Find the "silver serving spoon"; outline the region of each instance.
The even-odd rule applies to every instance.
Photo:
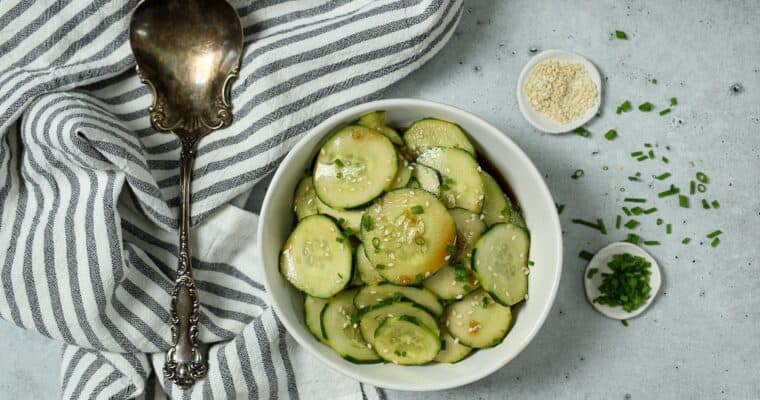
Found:
[[[171,346],[167,353],[164,374],[180,387],[188,387],[206,374],[207,364],[198,342],[199,301],[191,270],[191,258],[189,245],[191,192],[190,187],[196,142],[210,132],[228,125],[232,118],[229,96],[230,81],[237,76],[242,51],[243,35],[240,19],[234,8],[223,0],[143,0],[134,9],[129,28],[129,40],[136,61],[138,73],[144,83],[150,87],[154,99],[150,111],[150,119],[154,128],[160,131],[170,131],[180,137],[182,147],[180,158],[180,209],[178,269],[170,304],[171,326]]]

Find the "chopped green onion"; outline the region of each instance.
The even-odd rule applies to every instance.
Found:
[[[669,164],[669,159],[667,157],[663,156],[662,159],[663,162],[667,164],[668,162]]]
[[[424,211],[423,207],[419,205],[415,205],[410,208],[410,209],[413,214],[422,214]]]
[[[630,176],[627,178],[631,181],[636,181],[640,182],[642,180],[638,177],[640,176]]]
[[[697,185],[697,191],[701,193],[707,192],[706,191],[707,189],[705,185],[701,183]]]
[[[722,232],[721,230],[716,230],[706,235],[706,237],[711,239],[716,237],[723,233]]]
[[[616,112],[617,114],[621,114],[621,113],[630,111],[632,108],[630,101],[626,100],[621,105],[617,107]]]
[[[363,228],[368,231],[371,231],[373,228],[372,218],[367,214],[366,214],[362,216],[361,223]]]
[[[621,324],[626,327],[630,326],[629,325],[628,321],[626,320],[621,320]]]
[[[662,116],[669,114],[671,111],[671,109],[670,108],[666,108],[659,112],[659,115]]]
[[[574,130],[574,132],[578,135],[584,137],[589,137],[591,134],[592,133],[585,128],[583,127],[579,127]]]
[[[658,198],[662,198],[677,194],[680,192],[680,189],[675,186],[671,184],[669,190],[658,193]]]
[[[529,260],[528,264],[530,265],[528,266],[531,266],[535,265],[534,261],[530,260]]]
[[[447,253],[448,253],[451,255],[455,255],[457,252],[457,247],[453,245],[447,245],[446,248]]]
[[[687,196],[683,195],[679,195],[679,206],[683,208],[689,208],[689,199]]]
[[[622,218],[620,215],[617,215],[616,220],[616,229],[620,229]]]
[[[652,144],[650,143],[644,143],[644,147],[648,148],[652,148]]]
[[[719,203],[717,200],[713,200],[711,203],[712,207],[713,208],[717,209],[720,208],[720,204]]]
[[[337,179],[341,179],[343,178],[343,174],[342,171],[337,171],[336,173],[336,177]]]
[[[447,191],[451,188],[446,184],[445,183],[440,186],[442,191]]]
[[[690,195],[694,195],[695,194],[696,186],[695,181],[691,180],[690,183],[690,192],[689,190]]]
[[[645,210],[638,206],[631,209],[631,213],[634,215],[639,215],[643,214],[644,211]]]
[[[335,159],[334,162],[336,166],[340,168],[344,167],[344,163],[339,159]]]
[[[651,103],[647,102],[640,104],[638,108],[638,109],[643,112],[648,112],[652,110],[653,109],[653,105]]]
[[[702,205],[704,209],[710,209],[710,206],[707,200],[706,199],[702,199]]]
[[[649,157],[647,155],[643,155],[639,157],[638,156],[637,161],[639,161],[640,162],[648,159]]]
[[[648,208],[650,209],[643,210],[643,214],[644,214],[648,215],[653,213],[657,211],[658,209],[655,207],[651,207],[653,208]]]
[[[597,221],[597,223],[600,228],[601,233],[603,234],[607,234],[607,231],[605,226],[603,220],[598,218]]]
[[[416,236],[414,240],[417,245],[424,245],[425,243],[425,239],[423,237],[419,236]]]
[[[713,239],[710,245],[714,248],[718,246],[720,242],[720,239],[717,237]]]
[[[663,221],[664,222],[661,218],[657,218],[656,223],[657,226],[662,225]]]
[[[592,279],[599,271],[599,269],[597,268],[590,268],[587,273],[587,277],[588,279]],[[590,260],[590,259],[591,258],[587,259]]]
[[[691,239],[692,238],[686,237],[682,240],[682,242],[681,243],[685,245],[689,243],[690,243]]]
[[[606,234],[607,232],[602,220],[601,219],[597,219],[597,223],[595,225],[595,223],[580,219],[572,219],[571,221],[572,223],[581,225],[586,226],[593,229],[599,230],[602,234]]]
[[[565,204],[557,204],[555,202],[555,206],[556,205],[558,214],[561,214],[565,207]]]
[[[625,197],[624,202],[641,203],[645,203],[647,199],[643,198],[626,198]]]
[[[451,178],[449,177],[445,177],[444,179],[444,183],[448,185],[452,185],[456,182]]]
[[[626,207],[622,207],[622,209],[627,216],[631,216],[632,214],[630,210]]]
[[[629,229],[633,229],[640,225],[640,224],[637,220],[631,219],[633,220],[629,220],[624,226]]]
[[[489,297],[485,296],[486,297],[482,297],[482,307],[483,309],[487,309],[489,305],[490,299],[489,301]]]
[[[658,80],[654,78],[652,78],[651,81],[651,83],[656,85],[658,82]]]
[[[660,242],[658,241],[644,241],[643,244],[649,246],[660,245]]]
[[[700,182],[704,184],[705,184],[709,183],[709,179],[705,174],[701,172],[697,172],[696,175],[696,179]]]
[[[670,97],[670,105],[673,106],[677,105],[678,103],[678,101],[676,97],[672,97],[671,99]]]
[[[648,155],[650,159],[654,159],[655,158],[655,154],[654,154],[653,150],[649,150]]]
[[[622,31],[616,30],[615,33],[616,38],[619,39],[623,40],[627,40],[628,38],[626,33]]]
[[[465,267],[464,267],[462,263],[459,263],[454,266],[455,277],[455,281],[460,282],[465,282],[469,281],[470,277],[470,271]]]
[[[609,131],[605,133],[604,137],[609,141],[613,140],[618,137],[617,132],[615,129],[610,129]]]
[[[666,172],[660,175],[653,176],[655,179],[660,180],[664,180],[670,177],[672,175],[668,172]]]
[[[343,243],[344,242],[344,238],[342,237],[336,237],[336,241],[339,243]]]
[[[643,153],[642,151],[635,151],[637,152],[632,152],[630,155],[635,158],[640,156],[644,154]]]
[[[625,241],[629,242],[636,245],[640,242],[640,236],[630,233],[632,234],[629,234]]]
[[[584,174],[584,170],[580,169],[576,170],[575,170],[571,176],[571,178],[576,180],[583,176]]]
[[[589,261],[593,258],[593,254],[585,250],[583,250],[579,253],[579,257],[585,260]]]
[[[385,269],[385,265],[383,264],[377,264],[375,267],[376,269],[381,270]]]
[[[666,227],[666,234],[671,234],[672,232],[672,226],[671,224],[667,224]]]

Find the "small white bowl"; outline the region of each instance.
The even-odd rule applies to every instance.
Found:
[[[533,57],[525,66],[519,75],[517,89],[517,95],[520,111],[528,122],[541,131],[548,133],[557,134],[571,131],[585,124],[593,118],[598,112],[601,102],[601,95],[602,91],[601,78],[598,70],[589,60],[578,54],[566,51],[558,50],[546,50]],[[590,108],[580,117],[565,124],[560,124],[550,119],[541,113],[536,111],[531,107],[530,102],[524,89],[526,80],[534,67],[542,62],[551,60],[558,61],[575,62],[584,66],[591,80],[597,87],[597,97],[594,105]]]
[[[502,132],[474,115],[450,106],[414,99],[390,99],[361,104],[334,115],[309,132],[285,157],[274,176],[263,203],[258,227],[259,249],[262,258],[266,285],[276,312],[289,332],[299,344],[331,368],[360,381],[389,389],[420,391],[440,390],[461,386],[480,379],[501,368],[521,352],[538,332],[550,311],[558,289],[562,266],[562,239],[560,223],[552,197],[541,175],[523,151]],[[308,332],[303,321],[303,296],[280,275],[278,265],[280,249],[293,227],[292,196],[305,168],[309,166],[323,139],[338,125],[357,119],[362,114],[377,110],[386,110],[389,124],[396,126],[408,126],[411,122],[426,117],[435,117],[454,121],[468,131],[479,153],[489,160],[509,184],[523,211],[531,236],[530,259],[534,261],[529,278],[529,300],[515,308],[515,323],[505,340],[496,347],[474,352],[470,357],[456,364],[432,364],[424,366],[402,366],[390,364],[358,365],[343,359],[329,347],[320,343]],[[547,358],[551,350],[546,348]]]
[[[652,256],[640,247],[628,242],[617,242],[609,245],[598,252],[590,261],[584,273],[584,285],[587,298],[593,307],[602,314],[610,318],[621,320],[633,318],[637,316],[647,309],[657,295],[661,285],[661,272],[657,262]],[[601,295],[599,288],[602,282],[602,273],[610,273],[611,270],[608,265],[614,255],[623,253],[629,253],[635,256],[640,256],[650,263],[650,297],[641,307],[631,312],[627,312],[620,307],[613,307],[596,303],[592,300]],[[588,271],[592,268],[597,268],[598,272],[590,279],[588,277]]]

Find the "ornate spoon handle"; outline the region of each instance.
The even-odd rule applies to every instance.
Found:
[[[207,363],[199,348],[198,332],[199,310],[199,300],[192,273],[192,261],[189,244],[190,224],[190,206],[192,171],[193,164],[195,157],[195,140],[188,140],[182,137],[182,149],[180,159],[180,210],[179,233],[179,249],[177,274],[172,293],[170,309],[172,344],[167,353],[164,368],[164,374],[176,384],[183,388],[191,386],[196,380],[205,377],[207,370]]]

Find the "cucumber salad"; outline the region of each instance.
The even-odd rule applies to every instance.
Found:
[[[432,362],[455,363],[467,357],[473,350],[499,345],[512,326],[512,307],[528,298],[529,249],[530,239],[524,220],[496,179],[479,165],[475,149],[464,130],[455,123],[433,118],[421,119],[402,131],[386,125],[384,112],[372,112],[333,132],[323,143],[310,170],[297,185],[293,201],[298,222],[283,245],[280,258],[280,273],[296,288],[305,294],[304,319],[309,332],[344,358],[355,363],[389,362],[404,365],[420,365]]]

